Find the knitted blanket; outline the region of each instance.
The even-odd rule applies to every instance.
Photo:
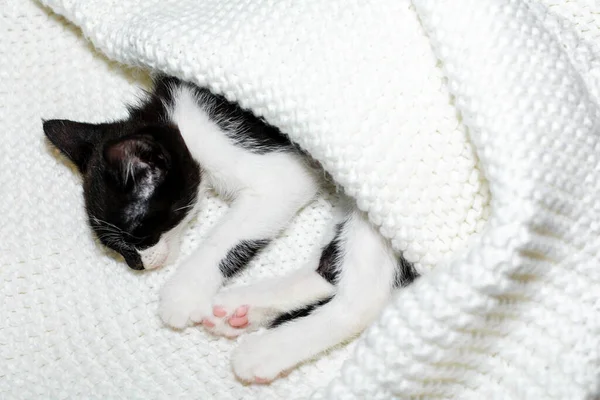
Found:
[[[600,394],[600,6],[592,0],[387,0],[375,2],[347,0],[205,0],[41,0],[45,7],[29,0],[0,0],[0,133],[0,215],[0,276],[3,300],[0,309],[0,398],[202,398],[234,399],[327,398],[360,399],[416,398],[583,399]],[[213,338],[197,328],[178,333],[163,327],[156,315],[157,291],[173,268],[142,274],[130,271],[95,243],[86,224],[78,176],[44,143],[40,118],[63,118],[100,121],[125,115],[124,101],[134,101],[138,88],[147,85],[147,67],[187,79],[236,101],[280,128],[322,164],[394,246],[424,275],[398,294],[379,319],[358,341],[338,348],[268,386],[245,386],[233,379],[228,358],[234,342]],[[335,196],[326,194],[301,213],[289,229],[258,258],[240,283],[297,268],[320,244],[320,233],[330,218]],[[189,252],[227,207],[211,196],[185,238],[183,255]],[[83,34],[112,61],[107,60],[83,39]],[[45,6],[79,26],[74,27]]]

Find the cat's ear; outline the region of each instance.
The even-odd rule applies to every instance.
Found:
[[[119,183],[126,187],[135,186],[139,183],[143,182],[146,184],[157,184],[161,181],[169,167],[169,158],[162,146],[155,141],[151,137],[144,135],[137,135],[124,138],[117,141],[107,143],[104,148],[103,154],[110,171],[111,171]],[[142,179],[149,175],[152,179],[148,180]]]
[[[81,172],[85,171],[89,159],[95,146],[100,141],[103,134],[102,125],[98,125],[78,122],[67,120],[58,120],[48,120],[43,122],[43,129],[45,134],[52,143],[57,148],[72,161],[73,161]]]

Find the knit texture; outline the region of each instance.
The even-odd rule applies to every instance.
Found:
[[[55,156],[43,140],[39,118],[65,117],[97,121],[124,115],[123,101],[135,98],[135,87],[147,85],[147,76],[135,68],[121,67],[97,54],[71,25],[34,3],[20,0],[2,0],[0,48],[1,85],[0,208],[4,219],[0,232],[0,277],[5,297],[0,315],[0,353],[6,367],[0,373],[0,397],[195,398],[309,398],[378,399],[414,397],[560,399],[590,398],[600,392],[600,228],[599,105],[600,95],[600,7],[592,1],[413,0],[360,1],[156,0],[45,0],[41,1],[76,24],[98,49],[123,64],[158,69],[208,87],[245,106],[286,132],[325,168],[424,276],[400,294],[356,344],[342,347],[269,386],[244,386],[233,379],[227,359],[234,344],[191,328],[180,334],[163,327],[156,316],[157,291],[172,269],[143,274],[131,272],[96,245],[86,225],[78,177]],[[302,212],[287,232],[262,255],[241,282],[295,269],[320,245],[320,232],[329,219],[334,196],[326,195]],[[184,241],[184,254],[190,251],[227,207],[212,196]]]

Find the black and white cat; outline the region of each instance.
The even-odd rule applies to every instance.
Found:
[[[329,237],[329,244],[304,267],[288,276],[266,280],[244,287],[222,290],[223,284],[247,265],[250,260],[286,227],[297,212],[315,198],[322,184],[320,176],[308,159],[284,134],[247,111],[206,90],[172,77],[160,76],[154,80],[154,88],[141,104],[130,108],[129,118],[99,125],[62,120],[44,121],[44,131],[51,142],[75,163],[83,176],[85,203],[91,226],[103,244],[121,254],[132,269],[154,269],[176,259],[183,227],[193,216],[202,193],[210,187],[232,203],[229,211],[188,259],[184,261],[161,291],[159,313],[164,322],[175,329],[199,322],[213,334],[231,337],[265,326],[267,331],[243,341],[233,355],[233,370],[240,379],[252,382],[269,382],[283,372],[360,332],[379,314],[394,289],[411,282],[417,275],[412,265],[394,253],[388,244],[348,198],[337,212]]]

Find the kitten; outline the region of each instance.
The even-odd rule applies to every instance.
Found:
[[[361,332],[379,313],[390,297],[393,289],[408,284],[418,276],[413,266],[394,253],[388,244],[348,198],[342,201],[328,235],[329,244],[304,267],[287,276],[262,281],[245,287],[221,289],[227,280],[238,273],[287,226],[296,213],[314,199],[322,183],[305,154],[277,129],[249,112],[206,90],[172,77],[157,76],[153,89],[140,104],[129,108],[129,118],[116,122],[92,124],[61,120],[44,121],[44,132],[52,143],[74,162],[83,176],[84,197],[90,225],[102,243],[121,254],[130,267],[137,270],[155,268],[175,260],[183,227],[195,213],[202,193],[211,187],[220,195],[232,201],[230,209],[191,256],[183,262],[161,291],[159,314],[167,325],[179,329],[198,322],[213,334],[234,337],[262,326],[269,328],[264,334],[250,337],[239,345],[233,356],[233,370],[240,379],[252,382],[266,382],[275,379],[282,372]]]

